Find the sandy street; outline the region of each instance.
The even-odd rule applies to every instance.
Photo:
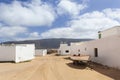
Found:
[[[39,57],[38,57],[33,60],[29,62],[17,63],[18,64],[12,63],[0,63],[0,80],[120,80],[120,71],[118,70],[107,68],[100,67],[99,65],[94,66],[94,68],[92,69],[88,67],[74,66],[70,60],[64,58],[66,57],[62,56],[59,56],[47,55],[49,56]]]

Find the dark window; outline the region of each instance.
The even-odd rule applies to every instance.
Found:
[[[94,53],[95,57],[98,57],[98,48],[94,48]]]
[[[77,51],[80,52],[80,49]]]
[[[85,52],[87,49],[88,48],[85,48]]]
[[[69,53],[69,50],[64,51],[67,53]]]

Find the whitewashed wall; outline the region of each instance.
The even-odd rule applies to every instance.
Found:
[[[112,36],[116,35],[120,35],[120,26],[116,26],[116,27],[111,28],[104,31],[101,31],[101,38],[109,37]]]
[[[112,67],[119,68],[120,70],[120,61],[119,63],[120,59],[120,36],[113,36],[109,37],[101,39],[91,41],[87,42],[86,41],[83,45],[79,45],[84,48],[82,49],[86,48],[86,53],[84,54],[89,54],[91,57],[92,61],[105,65]],[[98,48],[98,57],[95,57],[94,50],[94,48]],[[83,46],[84,45],[86,46]]]
[[[67,44],[60,44],[60,48],[58,49],[58,53],[62,55],[64,55],[71,54],[69,55],[78,54],[84,54],[85,55],[86,54],[87,56],[86,50],[86,46],[85,48],[86,44],[83,43],[85,42],[79,42],[77,43],[71,43],[69,47]],[[69,50],[69,53],[66,53],[66,50]]]
[[[86,52],[86,48],[84,42],[80,42],[78,43],[71,43],[70,48],[71,50],[71,54],[85,54]]]
[[[11,46],[7,45],[9,46],[5,45],[7,46],[0,46],[0,61],[14,61],[15,57],[15,46]]]
[[[69,44],[60,44],[60,48],[58,50],[58,54],[63,55],[67,55],[71,54],[71,48],[70,50],[71,47],[67,45]],[[67,49],[69,52],[66,52]]]
[[[43,56],[47,55],[47,49],[36,49],[35,51],[35,55],[38,56]]]
[[[120,70],[120,35],[118,35],[114,36],[116,35],[112,36],[96,40],[88,41],[89,42],[76,43],[72,43],[71,46],[65,46],[65,45],[60,48],[63,54],[67,54],[65,53],[64,53],[66,49],[69,49],[70,50],[70,54],[78,54],[78,50],[80,49],[80,54],[86,55],[90,55],[92,61],[105,65],[109,66],[110,67],[119,68]],[[95,54],[94,49],[97,48],[98,50],[98,57],[95,57]]]
[[[16,55],[15,62],[25,61],[28,60],[32,60],[34,58],[35,54],[35,48],[34,44],[18,44],[20,45],[16,45]]]
[[[33,59],[35,54],[35,48],[34,44],[20,44],[16,45],[4,45],[0,46],[0,61],[10,61],[19,62]]]

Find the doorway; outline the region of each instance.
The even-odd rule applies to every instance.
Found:
[[[94,48],[94,56],[97,57],[98,57],[98,48]]]

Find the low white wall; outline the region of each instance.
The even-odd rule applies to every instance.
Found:
[[[47,49],[36,49],[35,51],[35,55],[38,56],[45,56],[47,53]]]
[[[32,60],[34,58],[35,54],[35,48],[34,44],[18,44],[20,45],[16,45],[16,55],[15,62],[19,62],[28,60]]]
[[[0,61],[14,61],[15,59],[15,46],[3,45],[1,46],[0,47]]]

